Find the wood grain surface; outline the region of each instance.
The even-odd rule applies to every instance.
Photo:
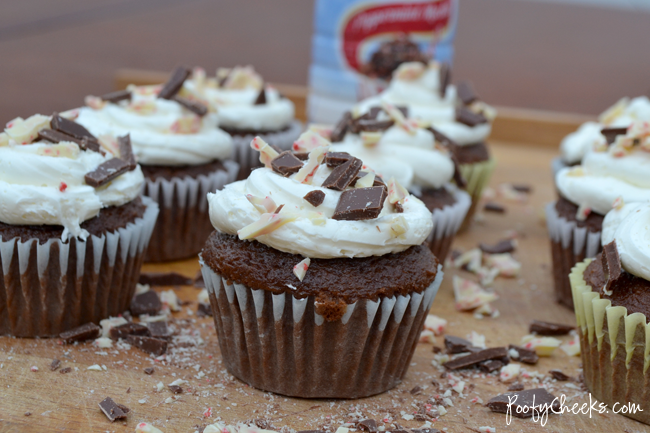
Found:
[[[432,379],[447,385],[448,381],[432,364],[433,354],[431,344],[419,344],[404,382],[389,392],[374,397],[353,401],[287,399],[252,389],[227,374],[220,362],[218,343],[211,319],[188,315],[188,311],[195,311],[198,289],[191,287],[174,288],[181,299],[188,302],[181,313],[174,313],[172,322],[186,343],[170,351],[170,360],[157,361],[137,349],[100,349],[86,343],[64,347],[55,340],[0,338],[0,432],[109,431],[132,432],[139,421],[149,421],[165,432],[190,432],[219,418],[230,423],[266,418],[277,429],[286,426],[299,430],[328,427],[333,432],[342,423],[358,418],[382,419],[391,415],[397,425],[412,428],[422,425],[421,421],[402,419],[437,393],[432,384]],[[501,202],[508,208],[505,214],[484,214],[485,218],[456,239],[455,248],[466,250],[481,242],[493,242],[503,238],[507,229],[520,232],[518,249],[513,255],[523,263],[521,277],[513,279],[498,278],[493,287],[501,298],[493,304],[502,313],[495,319],[476,319],[472,314],[456,312],[450,278],[455,274],[470,275],[456,269],[446,269],[445,279],[431,312],[448,320],[447,334],[464,337],[473,331],[485,335],[488,346],[518,344],[532,319],[574,323],[573,313],[556,304],[552,294],[548,237],[541,217],[543,205],[554,198],[549,166],[554,152],[547,148],[495,143],[491,146],[499,163],[492,182],[493,188],[504,182],[528,183],[534,187],[528,203]],[[613,413],[585,415],[551,415],[545,427],[530,420],[513,419],[508,427],[504,415],[492,413],[480,403],[471,403],[475,396],[484,401],[508,388],[493,376],[466,375],[465,381],[475,387],[463,397],[452,391],[453,407],[433,425],[448,432],[469,433],[485,426],[495,427],[497,432],[648,432],[648,427]],[[579,373],[580,359],[558,350],[553,356],[525,369],[546,375],[549,369],[557,368],[575,378]],[[125,422],[110,423],[97,406],[107,395],[132,409]],[[177,271],[193,278],[199,268],[196,259],[182,262],[145,266],[144,271]],[[565,394],[574,402],[589,401],[574,382],[549,382],[556,395]],[[179,377],[189,381],[176,401],[165,403],[173,394],[165,387]],[[62,360],[61,368],[73,367],[68,375],[50,371],[49,366],[53,358]],[[87,370],[93,364],[106,366],[105,372]],[[147,366],[154,366],[156,372],[149,376],[142,372]],[[416,385],[424,389],[418,396],[409,393]],[[153,390],[159,381],[165,385],[161,393]],[[202,416],[208,407],[213,411],[210,419]],[[536,386],[531,380],[524,380],[527,389]],[[437,346],[442,346],[442,337],[437,337]],[[39,367],[35,373],[29,369],[33,366]]]

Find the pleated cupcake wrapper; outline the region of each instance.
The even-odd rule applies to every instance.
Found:
[[[587,259],[573,267],[570,277],[574,306],[580,336],[584,378],[588,388],[596,398],[612,407],[618,401],[620,407],[629,403],[639,404],[643,412],[622,414],[650,425],[650,326],[645,315],[638,313],[627,314],[627,308],[620,306],[612,306],[610,301],[602,298],[598,292],[594,292],[584,279],[584,271],[593,259]]]
[[[36,337],[57,336],[62,332],[89,322],[98,323],[101,319],[119,314],[127,309],[134,292],[147,246],[151,236],[159,209],[157,203],[146,197],[141,197],[146,208],[142,217],[112,233],[108,232],[100,236],[90,235],[87,240],[72,239],[65,243],[58,239],[51,239],[41,245],[36,238],[23,242],[17,237],[5,242],[0,235],[0,259],[2,266],[2,280],[0,284],[0,335],[11,335],[21,337]]]
[[[250,143],[256,136],[260,136],[263,140],[270,144],[278,147],[282,150],[290,150],[294,141],[299,137],[303,130],[303,125],[300,121],[294,120],[286,130],[271,133],[257,134],[249,134],[242,136],[232,136],[234,147],[233,158],[240,166],[239,179],[243,179],[247,178],[253,168],[260,167],[259,152],[251,148]]]
[[[201,174],[195,178],[188,176],[182,178],[176,177],[169,180],[164,178],[146,179],[143,188],[143,194],[150,197],[160,205],[160,212],[146,256],[146,262],[155,262],[177,260],[188,258],[198,254],[213,229],[209,216],[209,209],[207,199],[207,193],[222,189],[226,185],[236,180],[239,169],[238,163],[231,161],[223,161],[225,170],[218,170],[206,175]]]
[[[406,373],[426,317],[443,278],[441,265],[434,281],[425,291],[404,296],[380,297],[377,301],[361,300],[347,306],[347,310],[341,319],[329,322],[317,313],[314,296],[299,299],[289,293],[275,294],[269,291],[252,289],[244,285],[230,282],[216,273],[200,259],[201,268],[211,302],[223,360],[230,373],[254,387],[284,395],[308,398],[357,398],[383,392],[397,385]]]
[[[481,200],[482,193],[489,182],[493,171],[496,165],[496,160],[491,159],[481,162],[469,164],[460,164],[460,170],[468,185],[465,189],[471,197],[472,201],[471,205],[460,229],[462,231],[468,228],[476,211],[477,207]]]
[[[453,185],[446,185],[446,188],[453,194],[456,201],[454,204],[439,209],[435,209],[432,214],[433,224],[433,231],[428,235],[427,241],[432,252],[442,263],[445,259],[451,247],[452,242],[462,223],[471,205],[471,198],[468,193],[459,189]]]
[[[573,301],[570,282],[568,277],[573,267],[586,258],[595,257],[601,250],[601,232],[589,232],[586,227],[579,228],[575,221],[570,221],[559,215],[555,207],[555,202],[547,204],[545,210],[548,231],[551,242],[552,264],[555,284],[554,288],[557,301],[569,308],[573,308]]]

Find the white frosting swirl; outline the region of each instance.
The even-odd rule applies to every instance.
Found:
[[[624,205],[619,209],[613,209],[604,217],[602,235],[602,244],[606,245],[615,240],[623,268],[628,272],[639,277],[650,280],[650,203],[629,203]]]
[[[644,96],[634,98],[626,103],[620,103],[620,110],[615,110],[610,119],[607,120],[607,124],[596,122],[586,122],[580,126],[578,130],[567,135],[562,141],[560,147],[561,156],[563,161],[568,164],[572,164],[579,163],[584,157],[593,147],[595,143],[604,140],[603,135],[599,132],[606,127],[627,127],[635,121],[650,121],[650,100]]]
[[[589,152],[585,157],[581,166],[570,168],[565,168],[559,171],[556,177],[556,183],[562,195],[577,205],[589,208],[599,214],[604,215],[611,209],[613,201],[620,197],[627,203],[650,200],[650,153],[637,149],[628,155],[621,157],[616,157],[608,152]]]
[[[297,213],[297,219],[286,224],[268,234],[257,236],[256,240],[278,250],[311,258],[364,257],[399,252],[412,246],[422,244],[432,229],[431,214],[420,200],[409,195],[403,205],[404,213],[394,213],[393,206],[386,203],[378,218],[370,220],[354,221],[333,220],[332,217],[342,192],[318,187],[332,171],[325,165],[320,165],[313,179],[313,185],[302,184],[290,177],[286,178],[266,168],[255,169],[247,179],[227,185],[223,190],[208,194],[211,222],[218,231],[235,235],[239,230],[260,219],[260,212],[247,200],[246,195],[251,194],[258,197],[270,196],[277,205],[284,204],[282,213]],[[324,202],[316,208],[303,199],[307,192],[321,190],[326,194]],[[407,231],[397,237],[390,226],[397,220],[403,218],[407,226]],[[312,218],[314,212],[321,212],[325,218],[321,225],[316,224]]]
[[[409,111],[409,117],[420,119],[431,123],[438,130],[461,145],[476,144],[484,141],[489,135],[491,131],[491,123],[486,123],[477,125],[473,127],[455,121],[455,108],[459,104],[455,86],[451,85],[447,86],[444,99],[440,96],[439,87],[439,69],[432,63],[421,76],[415,79],[405,80],[394,76],[387,89],[378,95],[359,102],[356,108],[362,113],[369,111],[372,106],[381,106],[382,101],[388,102],[395,105],[407,106]]]
[[[20,145],[12,143],[0,148],[0,222],[16,225],[59,225],[65,227],[61,239],[66,240],[70,237],[79,237],[86,240],[88,233],[80,227],[80,223],[98,215],[101,208],[122,205],[135,199],[140,193],[144,178],[139,166],[134,170],[125,173],[98,189],[85,184],[84,176],[112,157],[91,151],[79,151],[75,143],[63,143],[74,149],[65,156],[45,156],[45,151],[53,145],[39,143]]]
[[[139,87],[132,92],[132,102],[124,101],[115,104],[109,103],[98,109],[87,107],[81,108],[76,122],[84,126],[96,136],[106,134],[121,136],[130,133],[132,143],[138,162],[147,165],[177,166],[182,165],[200,165],[230,157],[233,145],[230,135],[219,129],[216,113],[210,113],[200,118],[176,102],[156,97],[155,93],[146,87]],[[177,133],[172,132],[179,123],[186,124],[192,122],[196,125],[195,132]]]
[[[454,172],[454,165],[449,155],[435,147],[435,139],[432,133],[425,129],[417,128],[415,134],[411,135],[399,126],[393,126],[382,133],[379,143],[371,147],[364,146],[361,136],[354,134],[347,134],[343,142],[332,146],[332,151],[347,152],[360,159],[375,170],[377,174],[387,181],[392,176],[404,187],[409,188],[413,185],[432,188],[440,188],[452,179]]]

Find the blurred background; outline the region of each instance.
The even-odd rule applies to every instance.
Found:
[[[81,105],[86,94],[100,94],[113,90],[116,69],[127,68],[168,71],[179,63],[204,66],[211,75],[217,67],[251,64],[270,82],[307,85],[314,5],[312,0],[239,0],[235,1],[189,0],[2,0],[0,12],[0,122],[4,123],[18,116],[26,117],[36,112],[48,114]],[[455,44],[454,79],[470,78],[484,100],[495,105],[587,114],[598,114],[621,97],[650,94],[650,0],[460,0],[459,22]]]

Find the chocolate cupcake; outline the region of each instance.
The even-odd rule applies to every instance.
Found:
[[[495,110],[479,99],[470,82],[462,82],[455,85],[450,84],[451,74],[448,65],[431,62],[426,65],[420,62],[402,63],[394,73],[388,88],[377,96],[365,99],[358,104],[352,112],[366,113],[383,102],[407,108],[410,117],[425,122],[450,140],[450,148],[458,162],[462,173],[467,182],[466,189],[472,199],[472,204],[464,222],[465,227],[472,217],[480,200],[483,189],[487,185],[495,164],[490,155],[486,140],[491,131],[491,124],[496,114]]]
[[[404,116],[405,109],[400,110],[389,104],[384,103],[383,107],[377,107],[365,114],[353,119],[351,113],[346,113],[330,135],[334,145],[331,151],[348,153],[363,160],[365,164],[375,170],[377,175],[386,180],[394,178],[423,202],[432,214],[434,227],[427,241],[431,250],[442,263],[449,252],[453,240],[471,204],[470,196],[453,183],[455,179],[463,186],[464,180],[449,148],[449,143],[439,131],[421,128],[417,122]]]
[[[51,337],[86,323],[118,315],[127,309],[133,295],[148,244],[158,212],[158,205],[150,199],[139,197],[144,178],[133,158],[128,136],[119,138],[117,148],[103,138],[97,139],[84,128],[70,119],[74,113],[49,116],[35,115],[25,120],[18,118],[9,122],[4,133],[0,133],[0,258],[1,265],[0,295],[0,334],[21,337]]]
[[[211,218],[216,229],[201,253],[201,267],[213,310],[223,361],[230,373],[254,387],[285,395],[309,398],[358,398],[383,392],[400,383],[407,370],[425,319],[442,279],[440,262],[423,243],[432,228],[431,215],[422,202],[409,194],[393,180],[387,187],[371,172],[360,177],[362,160],[328,152],[330,143],[310,130],[297,143],[309,152],[304,161],[289,152],[279,154],[257,137],[251,145],[259,151],[266,167],[254,170],[248,179],[230,184],[223,190],[209,196]]]
[[[603,216],[614,206],[622,201],[628,203],[650,200],[650,154],[646,151],[648,131],[647,124],[635,123],[628,130],[626,134],[618,136],[615,143],[609,146],[605,144],[586,154],[580,166],[561,168],[555,178],[560,197],[556,202],[548,204],[546,208],[546,216],[551,245],[555,292],[558,302],[573,309],[573,300],[568,275],[574,266],[585,259],[595,257],[600,250]]]
[[[586,122],[580,126],[578,130],[566,136],[560,144],[560,157],[553,160],[552,166],[554,177],[561,168],[578,165],[582,162],[583,158],[592,148],[605,142],[612,143],[618,135],[624,135],[628,127],[635,121],[650,121],[650,100],[645,96],[640,96],[632,99],[625,97],[609,108],[599,116],[597,122]]]
[[[80,109],[77,121],[97,136],[130,134],[136,158],[141,165],[145,176],[144,194],[159,203],[161,210],[146,257],[147,262],[155,262],[177,260],[196,256],[212,230],[209,218],[206,194],[220,188],[236,179],[239,165],[229,159],[233,152],[232,139],[227,133],[219,129],[217,115],[198,99],[184,89],[183,85],[190,72],[188,68],[178,67],[165,85],[136,87],[131,85],[126,91],[112,93],[101,97],[86,97],[87,106]]]
[[[593,259],[587,259],[574,267],[570,276],[581,347],[585,383],[590,391],[597,399],[626,416],[650,425],[650,373],[647,368],[650,349],[650,264],[650,203],[628,203],[610,211],[604,218],[602,234],[603,251]],[[638,411],[621,411],[622,406],[638,405]]]
[[[216,108],[219,119],[220,127],[233,137],[234,145],[233,159],[240,164],[239,180],[247,177],[251,169],[260,166],[257,154],[248,146],[255,136],[261,136],[266,142],[283,150],[289,150],[293,142],[300,134],[303,128],[302,123],[294,118],[294,104],[279,93],[277,89],[265,83],[260,75],[250,66],[243,67],[237,66],[231,69],[221,68],[217,70],[216,77],[207,79],[204,75],[197,74],[187,82],[187,90],[200,95]]]

